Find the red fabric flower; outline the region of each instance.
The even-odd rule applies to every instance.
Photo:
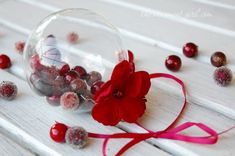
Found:
[[[113,126],[117,124],[122,120],[131,123],[136,122],[136,120],[144,114],[146,108],[145,101],[146,103],[145,96],[148,92],[151,84],[150,82],[150,78],[148,73],[144,71],[133,72],[128,61],[123,61],[117,65],[114,69],[110,80],[104,84],[96,94],[94,98],[96,102],[95,106],[93,107],[92,114],[93,118],[99,122],[105,125],[109,125]]]

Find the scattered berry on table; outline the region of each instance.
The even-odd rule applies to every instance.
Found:
[[[25,46],[25,42],[23,41],[19,41],[15,43],[15,48],[17,51],[18,52],[21,54],[22,54]]]
[[[181,67],[182,62],[181,61],[180,57],[179,57],[175,55],[170,55],[170,57],[169,55],[165,61],[165,65],[167,68],[168,69],[172,71],[178,71]]]
[[[84,128],[80,127],[70,127],[72,128],[68,128],[68,129],[65,136],[66,143],[70,145],[74,148],[82,148],[87,144],[88,138],[88,134],[86,130]]]
[[[190,58],[196,56],[198,52],[198,46],[196,44],[189,42],[190,43],[186,43],[183,47],[183,52],[185,56]]]
[[[70,32],[67,36],[67,40],[71,43],[73,44],[77,43],[77,42],[79,38],[78,34],[74,32]]]
[[[0,97],[1,97],[6,100],[10,100],[14,99],[17,95],[18,90],[17,87],[13,82],[9,81],[4,81],[0,83]]]
[[[228,68],[224,66],[218,68],[214,71],[214,75],[213,76],[216,83],[220,86],[226,86],[230,84],[233,78],[233,76],[232,71]]]
[[[211,59],[211,64],[216,67],[220,67],[226,65],[226,55],[222,52],[216,52],[212,54]]]
[[[65,142],[65,138],[66,132],[68,128],[67,126],[61,123],[57,123],[53,125],[50,130],[50,135],[51,139],[55,141],[56,142],[62,143]]]
[[[6,55],[5,54],[1,54],[0,57],[0,69],[6,69],[10,67],[11,66],[11,62],[10,58]]]

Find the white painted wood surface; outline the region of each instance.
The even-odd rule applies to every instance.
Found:
[[[107,17],[112,23],[118,27],[122,35],[126,47],[134,51],[137,59],[137,68],[146,70],[152,72],[170,72],[165,69],[163,62],[167,55],[176,53],[181,56],[183,63],[183,67],[181,71],[173,74],[181,78],[186,82],[189,95],[189,105],[186,112],[182,118],[181,123],[188,121],[201,122],[206,124],[219,131],[226,129],[235,123],[235,106],[233,102],[235,99],[234,95],[235,87],[234,83],[230,86],[226,88],[222,88],[215,85],[211,76],[214,69],[209,63],[209,58],[212,53],[217,50],[224,50],[229,59],[229,67],[235,71],[235,57],[233,56],[235,49],[234,43],[235,33],[235,24],[233,20],[235,3],[231,0],[225,0],[221,1],[215,0],[178,0],[174,1],[152,0],[62,0],[58,1],[54,0],[6,0],[0,2],[0,49],[1,53],[7,53],[13,60],[13,67],[8,71],[0,71],[0,81],[7,79],[16,82],[19,88],[20,93],[18,97],[15,101],[11,102],[0,100],[0,131],[4,140],[11,140],[8,142],[0,142],[0,155],[13,155],[17,152],[26,155],[36,154],[43,155],[84,155],[101,155],[101,151],[102,141],[97,139],[91,140],[89,146],[83,150],[75,150],[65,145],[53,143],[48,136],[48,132],[51,124],[56,120],[64,122],[71,125],[80,125],[84,127],[89,131],[97,132],[112,133],[124,131],[135,132],[143,131],[133,125],[121,124],[116,127],[105,127],[93,121],[89,114],[70,114],[61,110],[47,105],[44,99],[40,98],[30,90],[24,79],[23,66],[23,62],[21,56],[17,54],[14,49],[14,43],[19,40],[26,40],[29,33],[36,26],[39,21],[52,12],[63,8],[72,7],[81,7],[91,9]],[[200,145],[160,139],[151,139],[136,146],[127,152],[126,155],[178,155],[193,156],[201,155],[230,156],[234,155],[235,151],[234,147],[235,131],[232,131],[220,137],[220,141],[215,145]],[[182,103],[182,97],[179,93],[179,87],[173,83],[161,79],[154,82],[151,91],[148,96],[147,112],[140,121],[147,127],[156,130],[160,130],[167,126],[176,116]],[[162,14],[158,14],[148,17],[143,16],[144,9],[171,15],[179,11],[188,12],[199,9],[209,11],[214,16],[203,18],[175,17],[177,18],[162,17]],[[181,53],[181,46],[188,41],[192,41],[197,43],[200,48],[200,55],[195,59],[189,59],[184,57]],[[112,140],[109,146],[108,154],[112,155],[128,140]],[[193,129],[186,133],[189,134],[200,134],[199,130]],[[15,150],[10,150],[13,146]],[[31,151],[24,150],[22,147]],[[19,144],[23,147],[17,146]]]

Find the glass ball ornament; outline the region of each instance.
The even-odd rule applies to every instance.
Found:
[[[98,81],[105,81],[109,80],[114,66],[121,61],[127,59],[127,53],[123,48],[121,39],[118,30],[103,17],[89,10],[76,8],[78,9],[66,9],[52,14],[43,19],[39,24],[32,32],[27,41],[24,51],[24,57],[25,69],[27,80],[30,86],[38,95],[43,96],[48,99],[53,103],[51,100],[56,99],[55,103],[58,103],[58,98],[64,94],[64,93],[73,91],[80,97],[80,102],[77,111],[82,112],[90,111],[94,103],[93,99],[93,95],[90,90],[92,85]],[[49,98],[51,97],[58,97],[56,98]]]

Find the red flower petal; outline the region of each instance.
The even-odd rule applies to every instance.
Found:
[[[118,124],[121,119],[120,117],[119,108],[119,101],[113,97],[111,96],[101,102],[95,105],[92,110],[92,115],[95,120],[105,125],[116,126],[114,125]]]
[[[97,102],[101,100],[103,98],[107,96],[111,93],[112,93],[112,89],[111,82],[110,80],[108,81],[104,84],[102,86],[96,93],[94,96],[94,100]]]
[[[130,74],[131,69],[130,71],[130,69],[129,62],[125,60],[123,61],[117,65],[116,65],[114,69],[111,77],[112,85],[114,85],[115,88],[122,88],[124,84],[124,83],[129,76]]]
[[[126,82],[125,90],[125,94],[126,96],[137,97],[143,97],[147,94],[149,90],[151,85],[150,78],[148,73],[144,71],[140,71],[132,74],[131,75]]]
[[[145,101],[144,99],[138,98],[127,98],[123,99],[123,100],[121,104],[121,107],[120,112],[121,110],[122,119],[127,122],[132,123],[136,122],[138,118],[142,116],[144,113],[146,108]]]

